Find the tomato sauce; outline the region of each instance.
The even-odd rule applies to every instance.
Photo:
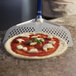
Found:
[[[11,47],[12,51],[13,51],[17,54],[23,55],[26,56],[47,56],[55,52],[59,46],[59,39],[54,37],[51,39],[47,39],[48,35],[40,34],[34,34],[36,35],[30,35],[30,37],[29,38],[27,37],[22,37],[20,36],[14,39],[11,43]],[[35,45],[30,45],[27,43],[25,43],[29,40],[31,40],[31,38],[32,36],[36,36],[39,35],[38,38],[44,38],[45,41],[41,44],[43,45],[38,44],[38,43]],[[43,46],[49,42],[50,41],[55,41],[57,43],[53,44],[54,48],[50,48],[46,51],[43,50]],[[23,49],[19,50],[17,49],[17,45],[19,45],[19,44],[23,46],[28,48],[28,50],[27,51],[21,50]],[[38,53],[31,53],[27,52],[32,48],[34,48],[38,49]],[[26,41],[24,43],[23,40],[20,44],[17,40],[18,39],[22,39]]]

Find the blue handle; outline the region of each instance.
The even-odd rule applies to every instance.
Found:
[[[42,4],[41,0],[37,0],[37,4],[38,2],[37,7],[37,17],[39,20],[42,12]]]

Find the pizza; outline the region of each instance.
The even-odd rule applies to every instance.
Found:
[[[5,46],[6,51],[8,52],[15,57],[19,58],[30,59],[43,59],[56,56],[60,55],[65,52],[67,48],[67,44],[66,41],[61,38],[54,35],[53,35],[46,33],[24,33],[14,36],[6,41]]]

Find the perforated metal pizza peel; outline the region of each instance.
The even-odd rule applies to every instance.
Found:
[[[72,40],[71,35],[68,29],[65,28],[65,27],[50,23],[47,21],[43,19],[42,20],[41,13],[41,0],[38,0],[38,8],[37,21],[35,21],[35,19],[30,20],[16,25],[17,26],[14,26],[7,30],[7,31],[4,38],[3,43],[3,44],[10,38],[21,33],[32,32],[43,32],[51,34],[56,34],[54,35],[58,36],[63,39],[67,41],[68,47],[71,47],[73,44]]]

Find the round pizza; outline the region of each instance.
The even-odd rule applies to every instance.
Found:
[[[60,55],[67,49],[67,45],[66,41],[61,38],[54,35],[49,34],[45,33],[23,33],[18,35],[17,35],[7,40],[7,42],[5,44],[5,48],[7,51],[8,52],[12,55],[18,58],[33,59],[43,59],[56,56]]]

